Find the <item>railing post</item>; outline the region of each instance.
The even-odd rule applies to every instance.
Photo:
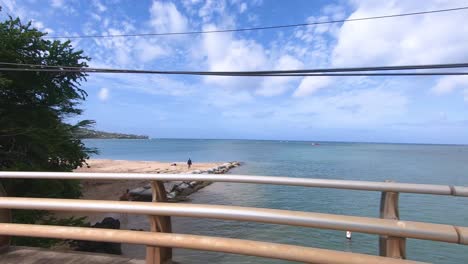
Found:
[[[11,222],[11,210],[9,209],[0,209],[0,223],[7,223]],[[3,252],[9,249],[10,243],[11,240],[9,236],[0,236],[0,252]],[[3,187],[3,186],[0,181],[0,197],[5,196],[7,196],[7,194]]]
[[[379,248],[380,256],[390,257],[395,258],[406,259],[406,238],[397,237],[380,235],[379,240]],[[388,219],[399,220],[399,211],[398,204],[399,192],[382,192],[381,198],[380,209],[380,218],[384,219]],[[391,181],[385,181],[388,182],[393,182]]]
[[[162,264],[167,262],[172,259],[172,248],[156,247],[150,247],[148,246],[146,250],[146,264]],[[151,228],[151,231],[156,232],[172,233],[171,223],[171,219],[170,216],[149,216]],[[152,202],[166,202],[166,193],[164,185],[162,181],[151,181],[152,191]]]

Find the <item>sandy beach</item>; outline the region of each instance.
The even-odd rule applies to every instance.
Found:
[[[174,162],[142,161],[116,160],[104,159],[91,159],[87,161],[88,165],[78,169],[74,172],[102,172],[125,173],[189,173],[195,170],[206,170],[220,165],[223,163],[194,163],[189,170],[185,162],[175,162],[176,166],[170,165]],[[83,195],[82,199],[111,200],[119,200],[119,197],[128,189],[132,189],[146,185],[148,181],[135,180],[121,181],[105,181],[88,180],[82,181],[83,187]]]
[[[190,172],[196,170],[204,170],[213,168],[223,163],[193,163],[191,169],[188,169],[186,162],[167,162],[149,161],[139,161],[121,160],[99,159],[91,159],[87,161],[89,168],[85,166],[81,168],[76,169],[75,172],[104,172],[127,173],[183,173]],[[173,163],[177,166],[172,166]]]
[[[207,170],[218,166],[224,163],[193,163],[192,167],[188,169],[186,162],[175,162],[175,167],[172,162],[144,161],[114,160],[106,159],[91,159],[87,161],[89,167],[85,166],[81,168],[76,169],[75,172],[102,172],[125,173],[189,173],[195,170]],[[149,183],[148,181],[134,180],[108,181],[99,180],[85,180],[81,182],[83,186],[82,191],[83,195],[81,199],[96,200],[119,200],[120,196],[128,189],[132,189],[143,186]],[[102,220],[102,214],[98,215],[91,213],[81,213],[61,212],[56,214],[58,217],[81,216],[87,216],[89,221],[93,222]]]

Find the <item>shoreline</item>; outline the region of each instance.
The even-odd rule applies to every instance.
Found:
[[[212,182],[206,181],[166,181],[163,182],[165,189],[167,202],[177,202],[184,201],[188,200],[188,196],[207,186],[212,184]],[[199,169],[186,172],[192,174],[223,174],[236,167],[240,166],[240,162],[234,162],[227,162],[208,169]],[[137,188],[130,190],[128,196],[132,198],[132,200],[145,201],[152,201],[152,189],[150,184],[146,184],[144,187]]]
[[[122,173],[153,173],[170,174],[189,173],[193,174],[206,173],[225,173],[231,169],[240,165],[240,162],[222,162],[200,163],[194,162],[189,170],[185,162],[136,161],[124,160],[98,159],[89,159],[87,162],[88,166],[84,166],[73,171],[76,172],[99,172]],[[117,181],[109,180],[82,180],[82,197],[79,199],[96,200],[109,200],[118,201],[129,189],[133,194],[131,200],[142,201],[151,201],[149,194],[151,194],[150,181],[146,180],[121,180]],[[193,193],[211,184],[211,182],[196,182],[173,181],[164,183],[169,202],[187,201],[189,196]],[[55,212],[56,217],[71,217],[69,216],[81,217],[85,216],[90,223],[94,223],[102,220],[104,215],[99,213],[85,212]]]
[[[186,162],[168,162],[152,161],[130,160],[97,159],[88,159],[86,162],[88,166],[84,166],[80,168],[75,169],[74,172],[99,172],[122,173],[190,173],[196,170],[206,170],[222,164],[224,162],[194,163],[189,170],[187,166]]]

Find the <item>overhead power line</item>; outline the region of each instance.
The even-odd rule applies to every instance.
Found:
[[[224,74],[202,73],[165,73],[168,74],[191,75],[206,75],[224,77],[301,77],[314,76],[318,77],[322,76],[436,76],[459,75],[468,75],[468,72],[396,72],[388,73],[360,72],[358,73],[305,73],[291,74],[293,73],[285,74],[255,74],[257,73],[249,74]],[[115,70],[111,71],[96,69],[85,69],[81,70],[75,69],[39,69],[17,68],[0,68],[0,71],[27,72],[75,72],[98,73],[115,73],[138,74],[165,74],[158,72],[150,71],[128,70]]]
[[[361,21],[390,18],[411,16],[446,12],[459,11],[468,9],[468,6],[461,7],[435,10],[396,14],[377,16],[359,18],[336,20],[331,20],[319,22],[304,23],[281,25],[255,27],[231,29],[208,30],[204,31],[171,32],[160,33],[156,32],[152,33],[140,33],[128,34],[90,35],[62,36],[45,36],[42,38],[53,39],[72,39],[95,38],[103,38],[126,37],[134,37],[157,36],[185,35],[219,33],[238,32],[261,30],[265,30],[288,28],[303,27],[307,26],[328,24]]]
[[[464,72],[387,72],[390,71],[424,70],[445,69],[449,69],[468,68],[468,63],[437,64],[415,65],[386,66],[370,67],[327,68],[306,69],[294,70],[280,70],[258,71],[173,71],[123,69],[79,67],[56,65],[44,65],[4,62],[0,62],[0,65],[5,65],[4,67],[0,67],[0,71],[44,72],[75,72],[98,73],[122,73],[145,74],[182,75],[199,75],[222,76],[262,76],[266,77],[273,76],[361,76],[417,76],[440,75],[468,75]]]

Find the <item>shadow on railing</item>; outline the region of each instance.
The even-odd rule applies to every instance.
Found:
[[[158,203],[108,201],[32,198],[0,197],[0,227],[0,246],[7,247],[9,243],[8,236],[25,236],[140,244],[147,246],[146,263],[164,263],[172,258],[172,248],[184,248],[240,254],[312,263],[415,263],[406,259],[406,238],[421,239],[468,245],[468,227],[399,220],[398,205],[398,192],[425,194],[460,196],[468,197],[468,187],[387,182],[352,181],[262,176],[197,174],[129,174],[107,173],[67,173],[45,172],[0,172],[0,178],[45,179],[132,180],[152,180],[153,202]],[[271,209],[254,208],[233,206],[165,203],[166,195],[163,182],[174,180],[226,182],[268,184],[373,191],[381,191],[380,218],[373,218]],[[247,221],[359,232],[380,235],[379,243],[380,257],[369,255],[273,243],[236,239],[178,234],[172,234],[170,216],[175,216]],[[151,232],[31,225],[9,223],[10,215],[9,209],[22,209],[124,213],[150,215]]]

